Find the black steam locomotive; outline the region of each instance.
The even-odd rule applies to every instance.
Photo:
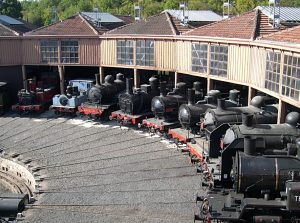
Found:
[[[208,92],[207,96],[205,96],[204,100],[200,100],[195,103],[194,95],[194,91],[190,89],[188,89],[188,104],[184,104],[180,106],[178,116],[178,118],[181,124],[184,129],[191,129],[193,133],[194,132],[198,132],[200,128],[196,125],[200,122],[201,115],[202,117],[208,108],[209,108],[213,109],[217,107],[217,100],[220,95],[221,95],[220,91],[216,90],[212,90]],[[229,99],[225,101],[225,107],[234,107],[239,106],[239,91],[234,89],[235,90],[230,90],[229,95]]]
[[[96,85],[92,87],[88,90],[88,98],[87,102],[82,103],[78,108],[77,114],[83,116],[87,116],[91,118],[96,118],[96,119],[104,117],[108,117],[111,111],[117,110],[118,106],[118,96],[125,88],[124,75],[119,72],[116,76],[116,81],[112,75],[107,75],[104,80],[104,83],[100,85],[99,80],[99,74],[96,74]]]
[[[285,123],[281,124],[263,124],[253,125],[253,114],[243,114],[243,125],[235,125],[231,126],[226,132],[220,143],[222,148],[221,157],[222,157],[221,170],[221,181],[224,186],[232,184],[231,183],[229,176],[232,169],[232,158],[238,150],[244,150],[250,147],[243,144],[246,137],[251,137],[256,139],[254,147],[256,148],[256,152],[267,155],[292,155],[296,152],[295,148],[289,146],[285,148],[288,143],[294,142],[296,138],[300,137],[300,130],[298,127],[298,123],[300,116],[298,112],[290,112],[286,117]],[[213,151],[212,154],[217,153],[217,151]]]
[[[149,80],[149,84],[143,84],[140,88],[133,90],[133,79],[126,78],[126,92],[119,95],[119,104],[120,110],[115,112],[111,113],[110,119],[116,119],[124,123],[128,123],[137,124],[141,122],[143,118],[151,116],[151,110],[150,112],[151,105],[151,101],[153,97],[159,95],[158,86],[158,79],[152,76]]]
[[[195,220],[201,220],[205,222],[217,221],[236,222],[273,222],[277,223],[282,222],[299,222],[300,218],[300,144],[299,137],[294,144],[287,144],[287,146],[294,149],[292,153],[267,155],[263,152],[256,151],[256,139],[249,136],[244,138],[244,147],[243,151],[236,151],[231,173],[227,176],[233,182],[231,189],[227,189],[215,187],[209,190],[208,194],[197,198],[201,203],[199,212],[196,213]],[[271,147],[266,147],[265,151],[274,149]]]
[[[186,87],[186,83],[182,82],[180,82],[176,84],[176,88],[173,89],[173,91],[166,94],[166,83],[161,81],[160,86],[160,96],[157,96],[152,99],[151,106],[151,110],[156,118],[161,119],[162,119],[167,122],[177,121],[178,117],[178,111],[180,106],[187,103]]]

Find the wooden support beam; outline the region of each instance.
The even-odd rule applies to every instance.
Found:
[[[214,80],[208,77],[207,80],[207,93],[211,90],[213,90],[214,86],[213,88],[213,84]]]
[[[252,99],[256,94],[256,90],[249,86],[248,89],[248,104],[249,106]]]
[[[284,103],[281,99],[279,100],[278,113],[277,124],[279,124],[284,123],[286,114],[286,106],[285,101]]]
[[[100,77],[99,81],[100,79],[100,84],[103,84],[104,82],[104,68],[101,66],[99,66],[99,73]]]
[[[174,86],[176,89],[176,86],[179,81],[179,75],[177,71],[175,72],[174,81]]]
[[[138,69],[134,69],[134,88],[139,88],[140,86],[140,75]]]
[[[26,83],[25,83],[27,80],[27,76],[26,69],[25,65],[22,65],[22,74],[23,84],[23,88],[26,89]]]
[[[63,94],[65,93],[65,88],[64,84],[65,80],[65,76],[64,67],[62,66],[58,66],[59,75],[60,81],[60,93]]]

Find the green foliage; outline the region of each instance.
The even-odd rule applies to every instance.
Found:
[[[51,11],[54,6],[57,12],[57,16],[60,21],[80,11],[91,11],[95,8],[98,8],[100,12],[108,12],[117,15],[134,15],[134,5],[140,5],[143,7],[142,16],[145,18],[159,13],[165,9],[178,9],[180,3],[186,2],[188,6],[188,9],[195,10],[211,10],[222,15],[223,7],[223,0],[188,0],[184,1],[178,0],[39,0],[41,1],[24,0],[22,3],[22,13],[24,19],[38,26],[50,24],[51,18]],[[259,5],[267,5],[269,0],[229,0],[234,3],[230,13],[239,14],[253,9]],[[0,0],[0,13],[10,15],[14,17],[21,17],[21,13],[17,14],[21,5],[15,0]],[[281,6],[300,7],[300,0],[281,0]]]
[[[21,8],[21,3],[16,0],[0,0],[0,14],[1,14],[13,17],[14,18],[21,18],[22,16],[21,12],[22,6]]]

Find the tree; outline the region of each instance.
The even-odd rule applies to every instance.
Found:
[[[0,14],[1,14],[13,17],[14,18],[22,18],[21,9],[22,11],[21,3],[16,0],[0,0]]]

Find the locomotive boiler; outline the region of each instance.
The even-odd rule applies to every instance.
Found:
[[[284,155],[266,155],[256,151],[256,139],[249,137],[244,138],[244,151],[237,151],[234,160],[233,168],[229,177],[233,183],[229,189],[221,189],[215,188],[209,192],[206,196],[197,198],[202,201],[199,212],[195,216],[195,220],[209,221],[216,220],[234,222],[291,222],[293,218],[295,220],[300,219],[300,162],[299,158],[300,154],[300,142],[299,137],[293,144],[295,150],[293,153]],[[269,146],[267,150],[273,150]]]
[[[89,89],[93,86],[93,81],[91,80],[70,80],[66,90],[66,94],[56,95],[53,97],[52,102],[52,106],[49,108],[52,110],[57,114],[63,114],[67,113],[71,114],[75,114],[77,111],[78,106],[80,105],[87,100],[87,93]]]
[[[189,101],[187,101],[186,88],[186,83],[182,82],[180,82],[176,84],[176,88],[173,89],[173,91],[166,94],[166,84],[163,82],[161,82],[160,87],[160,96],[157,96],[152,99],[151,106],[151,110],[156,118],[161,119],[165,121],[170,122],[178,120],[178,112],[180,105],[185,104]]]
[[[189,89],[188,92],[188,104],[184,104],[180,106],[178,116],[178,118],[183,128],[188,129],[192,129],[193,133],[199,129],[197,125],[200,121],[200,119],[204,114],[207,109],[210,108],[212,109],[217,107],[217,100],[220,95],[221,95],[220,91],[216,90],[210,90],[203,100],[198,101],[195,103],[194,97],[194,93],[193,91]],[[239,91],[234,89],[235,90],[230,90],[229,95],[229,99],[225,101],[225,107],[234,107],[239,106]]]
[[[99,74],[96,74],[96,85],[92,87],[88,90],[88,97],[87,102],[82,103],[78,108],[78,114],[84,116],[95,118],[100,118],[104,116],[107,117],[112,110],[117,110],[118,96],[125,88],[124,75],[119,72],[116,76],[116,81],[112,75],[107,75],[104,80],[104,83],[102,84],[99,83]]]

